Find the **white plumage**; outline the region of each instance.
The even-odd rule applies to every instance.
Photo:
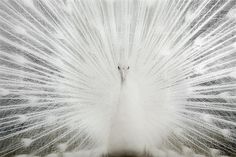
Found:
[[[143,149],[146,143],[145,139],[147,135],[146,133],[145,135],[145,130],[143,127],[143,121],[144,115],[142,107],[140,103],[140,88],[138,87],[138,83],[128,76],[127,75],[128,78],[122,84],[118,103],[115,107],[114,115],[112,118],[111,130],[109,140],[108,146],[110,147],[111,151],[115,151],[132,150],[138,150]]]
[[[236,154],[236,122],[235,90],[236,74],[236,31],[235,0],[80,0],[1,0],[0,5],[0,156],[10,156],[23,154],[57,156],[99,156],[103,154],[142,153],[146,151],[157,157],[166,157],[185,156],[189,157],[206,156],[216,157]]]

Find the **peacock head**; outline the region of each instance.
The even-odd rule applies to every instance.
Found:
[[[120,73],[121,77],[121,81],[124,82],[125,81],[130,67],[128,66],[130,65],[124,64],[119,64],[118,67],[118,69]]]

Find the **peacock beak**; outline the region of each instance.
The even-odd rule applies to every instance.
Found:
[[[121,78],[122,82],[125,81],[127,73],[127,70],[122,70],[120,71],[121,73]]]

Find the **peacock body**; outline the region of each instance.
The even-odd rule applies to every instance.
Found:
[[[156,157],[219,157],[236,155],[236,63],[236,5],[235,0],[1,0],[0,5],[0,151],[0,156],[13,156],[23,154],[43,156],[98,156],[128,153],[140,154],[147,152]]]

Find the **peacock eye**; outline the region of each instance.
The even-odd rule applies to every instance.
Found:
[[[119,71],[120,69],[120,67],[118,66]]]

